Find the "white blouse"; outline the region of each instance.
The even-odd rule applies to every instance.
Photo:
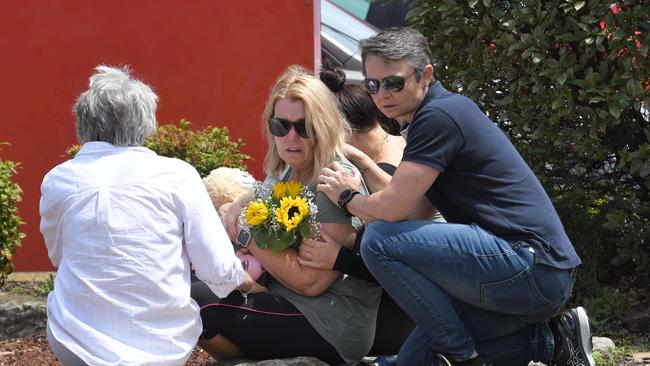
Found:
[[[190,355],[202,330],[198,304],[190,298],[190,262],[194,264],[197,276],[208,283],[217,296],[224,297],[243,281],[245,274],[199,176],[194,168],[180,160],[161,157],[145,147],[118,147],[102,142],[85,143],[75,158],[52,169],[42,181],[40,202],[41,228],[52,264],[58,268],[54,289],[48,297],[48,324],[54,338],[90,365],[182,365]]]

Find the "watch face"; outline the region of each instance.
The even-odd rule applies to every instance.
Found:
[[[242,229],[241,229],[238,234],[236,241],[240,246],[246,247],[251,239],[251,235],[249,231]]]
[[[349,191],[348,190],[344,190],[339,194],[338,201],[339,206],[341,206],[346,201],[346,197],[349,195]]]

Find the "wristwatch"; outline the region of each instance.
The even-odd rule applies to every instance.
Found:
[[[355,195],[359,194],[361,193],[353,189],[347,189],[343,191],[342,191],[339,196],[337,202],[338,206],[344,211],[347,216],[352,216],[352,215],[347,209],[347,205],[352,199]]]
[[[248,228],[244,227],[242,227],[239,232],[235,240],[236,244],[237,244],[243,247],[247,247],[250,241],[252,236]]]

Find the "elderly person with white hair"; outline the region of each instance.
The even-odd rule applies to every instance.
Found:
[[[189,357],[202,330],[198,304],[190,298],[190,262],[194,264],[197,276],[205,281],[218,296],[225,296],[238,287],[241,291],[262,290],[243,269],[196,170],[181,160],[162,157],[142,146],[146,137],[156,129],[155,112],[158,98],[149,86],[131,77],[128,68],[120,69],[99,65],[90,80],[89,89],[80,95],[75,105],[77,138],[83,146],[74,158],[52,169],[42,181],[40,202],[41,228],[51,261],[58,270],[54,289],[48,297],[48,341],[57,358],[66,365],[182,365]]]

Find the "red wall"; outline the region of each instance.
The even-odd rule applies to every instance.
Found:
[[[237,1],[198,0],[184,1],[158,0],[116,0],[108,2],[81,0],[23,0],[4,3],[0,18],[0,68],[2,76],[0,90],[0,141],[10,142],[0,150],[1,158],[20,162],[22,167],[15,179],[24,190],[24,200],[18,208],[25,224],[22,229],[27,235],[15,256],[14,263],[18,271],[52,270],[38,227],[39,221],[38,206],[40,182],[46,171],[65,160],[64,150],[76,142],[71,107],[75,99],[87,86],[88,78],[97,64],[131,65],[136,76],[152,86],[160,97],[158,123],[175,122],[185,117],[196,126],[228,126],[232,138],[242,138],[248,144],[242,150],[256,159],[248,165],[251,172],[261,179],[261,166],[266,146],[260,135],[259,118],[269,91],[275,79],[288,64],[297,63],[313,68],[320,54],[317,26],[318,5],[309,0]]]

